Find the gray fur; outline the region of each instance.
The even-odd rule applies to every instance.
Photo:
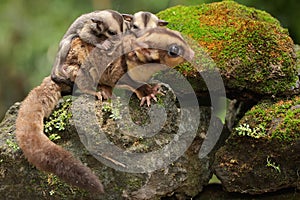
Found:
[[[108,38],[112,36],[108,33],[120,34],[124,32],[126,28],[123,18],[121,14],[115,11],[111,10],[104,10],[102,11],[95,11],[90,13],[84,14],[77,18],[71,25],[63,37],[60,43],[57,55],[54,63],[52,71],[51,76],[53,80],[59,82],[64,81],[62,77],[65,77],[64,70],[63,72],[62,66],[65,61],[71,47],[71,42],[75,37],[79,37],[85,42],[93,45],[97,47],[107,49],[113,45],[104,41]]]
[[[141,11],[134,14],[131,20],[131,28],[133,29],[137,29],[139,30],[147,28],[154,28],[160,26],[165,26],[169,23],[168,22],[160,19],[155,15],[153,13],[144,11]]]

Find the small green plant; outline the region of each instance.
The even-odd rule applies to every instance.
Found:
[[[50,196],[52,196],[56,193],[55,192],[54,190],[50,190],[49,192]]]
[[[269,167],[273,168],[273,170],[274,168],[276,172],[277,171],[279,173],[281,173],[280,165],[278,164],[277,166],[276,163],[271,161],[269,155],[267,158],[267,162],[266,166]]]
[[[114,120],[116,120],[121,119],[120,110],[118,109],[112,109],[111,114],[112,115],[108,116]]]
[[[107,112],[111,112],[112,108],[111,103],[107,101],[108,102],[103,102],[102,107],[102,111]]]
[[[58,140],[61,139],[61,138],[62,137],[57,134],[51,134],[50,136],[49,134],[49,139],[52,141]]]
[[[248,125],[250,124],[241,124],[239,127],[235,128],[235,130],[237,134],[237,135],[242,136],[247,136],[255,138],[259,139],[258,138],[266,137],[266,132],[264,127],[260,124],[259,125],[259,126],[255,128],[252,128]]]
[[[19,148],[18,144],[15,142],[9,139],[7,139],[6,142],[6,144],[10,147],[15,151],[17,151]]]
[[[104,112],[108,112],[110,113],[109,118],[112,118],[114,120],[122,119],[121,118],[120,110],[122,105],[119,98],[116,99],[116,100],[108,102],[103,103],[102,109]]]
[[[161,94],[157,94],[159,95],[156,95],[157,100],[156,104],[161,107],[164,107],[164,99],[162,97],[164,96]]]
[[[72,113],[68,112],[69,109],[68,109],[71,105],[72,104],[71,99],[66,99],[59,109],[55,110],[46,121],[45,120],[44,127],[45,133],[51,133],[56,130],[56,131],[60,131],[65,130],[68,124],[68,120],[72,117]]]

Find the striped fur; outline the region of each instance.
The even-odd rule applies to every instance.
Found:
[[[108,54],[104,49],[96,49],[91,52],[87,60],[83,63],[78,72],[78,76],[76,78],[76,84],[82,92],[94,95],[100,99],[109,97],[109,94],[105,94],[101,89],[98,93],[95,88],[98,86],[105,86],[105,88],[114,88],[117,82],[125,75],[127,81],[123,80],[122,84],[136,93],[140,99],[147,98],[155,96],[155,91],[146,83],[154,73],[166,68],[166,66],[173,67],[183,62],[192,58],[194,54],[193,50],[187,44],[182,37],[179,32],[165,28],[157,27],[158,28],[147,29],[129,34],[124,34],[119,45],[114,48],[113,54]],[[173,47],[177,50],[176,55],[171,55]],[[148,90],[135,89],[144,84],[144,88]],[[148,63],[163,64],[161,65],[143,65]],[[149,106],[150,99],[146,101]],[[119,58],[115,60],[118,56]]]
[[[107,50],[96,48],[89,53],[88,59],[84,62],[79,70],[75,67],[75,71],[69,71],[77,76],[76,83],[83,90],[91,90],[93,86],[99,84],[108,91],[115,85],[117,80],[124,75],[128,75],[122,82],[129,89],[136,90],[136,84],[143,84],[140,90],[136,91],[137,95],[143,96],[155,93],[154,88],[143,82],[147,77],[142,78],[133,73],[124,74],[128,70],[133,69],[140,64],[153,63],[151,62],[165,64],[171,67],[182,62],[187,58],[192,57],[194,53],[182,38],[178,32],[173,31],[163,28],[156,28],[134,33],[126,34],[119,38],[120,42],[113,53],[105,56],[109,51]],[[50,77],[46,77],[43,81],[41,85],[33,89],[23,101],[16,120],[16,135],[18,143],[28,161],[42,171],[53,173],[63,180],[70,184],[87,190],[91,192],[100,193],[104,192],[103,187],[97,176],[94,175],[90,169],[79,161],[69,152],[49,140],[43,133],[43,119],[49,115],[61,97],[61,93],[64,89],[64,84],[54,82]],[[71,41],[80,46],[84,44],[88,46],[88,44],[79,39]],[[150,74],[159,69],[152,70],[154,66],[150,65],[150,69],[146,69]],[[102,67],[104,62],[109,64],[107,69],[106,64]],[[171,49],[179,49],[176,53]],[[104,76],[98,76],[104,71]],[[113,61],[116,56],[118,59]]]
[[[169,23],[165,21],[160,19],[155,15],[149,12],[141,11],[134,14],[132,19],[131,24],[132,29],[137,29],[139,30],[147,28],[154,28],[160,26],[165,26]]]

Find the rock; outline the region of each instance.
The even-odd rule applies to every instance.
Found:
[[[269,101],[262,102],[247,113],[234,129],[236,119],[242,114],[241,107],[251,101],[257,103],[262,97],[297,94],[300,84],[296,82],[299,70],[296,60],[293,43],[286,30],[281,27],[278,21],[265,12],[243,6],[231,1],[193,6],[179,6],[168,9],[159,13],[159,17],[169,21],[169,28],[179,30],[187,37],[196,53],[196,59],[192,61],[193,67],[189,64],[183,64],[177,68],[184,76],[180,76],[170,69],[171,74],[161,74],[172,89],[164,86],[165,96],[158,97],[158,102],[149,107],[139,107],[139,100],[123,92],[115,91],[119,98],[102,103],[89,96],[76,96],[71,100],[65,99],[45,122],[45,131],[49,138],[72,153],[95,172],[102,181],[106,192],[103,196],[97,196],[67,185],[53,175],[38,171],[24,157],[15,140],[14,126],[19,103],[15,104],[8,112],[0,127],[0,194],[3,199],[125,199],[133,200],[138,199],[152,200],[171,196],[177,199],[191,198],[198,194],[208,182],[212,175],[212,169],[222,182],[224,188],[230,192],[257,194],[289,187],[299,187],[299,131],[299,97],[274,103]],[[229,102],[229,112],[225,113],[223,86],[223,80],[228,98],[237,99]],[[197,98],[191,88],[182,83],[188,79],[196,92]],[[218,78],[218,71],[224,80]],[[198,108],[198,102],[203,106]]]
[[[5,199],[43,199],[47,198],[60,199],[64,198],[73,199],[157,199],[175,194],[184,197],[197,195],[208,182],[212,174],[210,168],[212,161],[212,156],[206,156],[200,159],[199,152],[209,124],[211,108],[207,107],[200,107],[199,113],[195,115],[198,108],[183,106],[175,100],[174,94],[170,91],[158,98],[158,103],[148,107],[140,107],[138,98],[131,97],[129,105],[118,99],[115,101],[102,103],[98,101],[95,102],[93,97],[82,96],[76,97],[71,101],[67,99],[59,105],[49,118],[45,122],[47,135],[59,145],[71,152],[84,163],[88,165],[99,177],[104,185],[106,193],[104,196],[96,196],[68,185],[61,181],[53,175],[40,172],[25,159],[15,140],[14,131],[14,125],[19,103],[11,108],[0,126],[1,144],[0,170],[1,176],[0,195]],[[100,146],[110,144],[114,147],[109,146],[103,150]],[[115,155],[114,148],[122,150]],[[97,132],[98,128],[100,123],[101,131]],[[122,160],[118,155],[126,156]],[[166,151],[159,151],[167,146]],[[143,154],[146,158],[138,157]],[[142,162],[136,159],[141,158]]]
[[[178,69],[189,78],[195,89],[200,95],[205,88],[197,70],[203,72],[209,70],[213,67],[220,72],[223,79],[227,93],[228,98],[246,101],[252,100],[256,102],[262,97],[273,95],[279,95],[288,91],[295,86],[297,78],[296,65],[295,66],[296,58],[293,41],[289,36],[287,30],[281,27],[279,21],[266,12],[244,6],[232,1],[223,1],[221,2],[191,6],[176,6],[160,12],[156,15],[169,22],[168,28],[177,30],[186,35],[191,40],[196,53],[195,60],[191,63],[194,65],[182,65]]]
[[[1,174],[0,185],[0,195],[2,199],[46,199],[55,198],[62,199],[68,196],[72,197],[77,193],[79,198],[86,196],[86,193],[70,187],[66,184],[60,181],[53,175],[44,173],[39,171],[30,164],[28,162],[23,155],[15,139],[15,122],[20,104],[21,103],[15,103],[7,112],[3,120],[0,125],[0,170]],[[63,145],[66,148],[74,147],[74,145],[79,144],[79,149],[82,145],[80,147],[80,141],[76,138],[76,134],[68,135],[68,137],[72,138],[70,143]],[[61,139],[60,144],[70,140]]]
[[[300,92],[300,46],[296,44],[295,47],[296,54],[297,58],[297,63],[296,61],[297,69],[298,79],[294,88],[295,91],[298,91],[297,95],[298,94],[300,93],[299,90]]]
[[[299,187],[300,183],[299,178],[300,156],[299,154],[300,146],[300,97],[296,96],[292,98],[279,100],[275,103],[270,101],[264,101],[255,106],[249,111],[245,115],[234,130],[224,146],[217,151],[213,168],[218,178],[220,179],[225,190],[229,192],[234,192],[254,194],[258,194],[276,191],[283,188]]]

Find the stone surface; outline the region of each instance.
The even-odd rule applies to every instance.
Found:
[[[265,12],[243,6],[231,1],[186,7],[178,6],[162,11],[158,15],[169,22],[169,28],[178,30],[197,42],[191,44],[195,50],[197,60],[192,62],[204,78],[210,77],[211,69],[218,69],[223,79],[228,97],[236,100],[230,101],[227,114],[224,121],[225,110],[222,106],[211,108],[211,100],[208,96],[220,92],[216,83],[208,90],[213,93],[208,94],[206,90],[207,85],[195,70],[186,64],[177,67],[184,77],[174,73],[164,79],[172,88],[176,88],[176,101],[174,94],[166,87],[166,95],[158,98],[158,102],[149,107],[140,107],[137,99],[123,92],[116,91],[119,98],[105,103],[95,102],[93,98],[82,96],[61,102],[50,118],[45,120],[45,130],[47,135],[59,145],[71,152],[94,171],[102,181],[106,191],[105,195],[97,196],[67,185],[53,175],[41,172],[27,162],[17,144],[14,137],[16,115],[20,104],[16,103],[7,113],[0,126],[0,196],[4,199],[156,199],[163,198],[184,199],[196,196],[208,182],[214,172],[220,179],[225,190],[231,192],[258,194],[275,191],[284,188],[299,188],[300,145],[299,138],[299,85],[296,81],[299,75],[299,47],[296,46],[298,60],[297,65],[293,42],[285,29],[281,27],[278,21]],[[182,83],[187,77],[196,92],[198,100],[202,107],[195,107],[192,100],[184,105],[180,104],[180,98],[187,100],[194,96]],[[207,131],[210,126],[224,131],[222,135],[208,135]],[[243,104],[249,108],[263,98],[269,99],[261,102],[245,114],[241,108]],[[274,98],[281,95],[289,97],[279,99]],[[182,147],[188,147],[187,151],[183,151]],[[234,123],[241,117],[239,124]],[[214,139],[219,139],[215,146]],[[159,150],[168,147],[164,152]],[[125,96],[127,101],[121,101]],[[226,121],[226,127],[221,125]],[[195,114],[199,108],[199,115]],[[211,76],[212,81],[217,80]],[[152,155],[143,157],[139,155]]]
[[[217,151],[213,168],[216,174],[221,181],[225,190],[229,192],[234,192],[254,194],[260,194],[268,192],[277,191],[283,188],[299,188],[300,182],[299,176],[300,164],[300,105],[300,97],[296,97],[287,99],[281,99],[276,102],[266,101],[262,102],[255,106],[249,111],[245,115],[240,121],[238,126],[236,127],[224,146]]]
[[[68,99],[59,105],[50,118],[46,120],[48,135],[61,136],[54,141],[72,153],[83,162],[87,164],[99,177],[103,182],[106,192],[105,196],[95,196],[67,185],[54,176],[40,171],[27,162],[15,141],[14,130],[14,124],[19,104],[17,104],[11,108],[0,126],[1,140],[1,177],[0,195],[6,199],[23,198],[23,199],[32,198],[40,199],[44,198],[93,199],[157,199],[175,194],[182,197],[191,196],[196,196],[208,182],[211,177],[210,166],[212,162],[211,157],[199,158],[199,152],[210,118],[210,107],[200,107],[198,118],[200,123],[198,129],[198,123],[191,118],[185,117],[179,121],[181,111],[191,116],[191,111],[195,112],[195,108],[190,107],[183,111],[177,106],[173,92],[167,92],[165,96],[159,97],[158,103],[149,107],[140,107],[138,99],[132,98],[130,106],[120,103],[118,99],[111,103],[107,102],[103,103],[95,102],[93,97],[81,96],[73,99],[73,106]],[[127,152],[136,153],[149,153],[160,149],[169,144],[179,136],[179,146],[173,145],[167,157],[172,157],[174,152],[186,143],[188,150],[182,152],[179,158],[156,170],[148,172],[152,165],[160,160],[160,154],[154,155],[143,163],[136,162],[136,166],[145,166],[145,173],[127,173],[122,167],[124,163],[115,159],[109,149],[101,150],[97,145],[101,138],[100,134],[109,139],[109,143]],[[159,128],[155,135],[151,127],[160,122],[164,114],[160,113],[160,108],[165,108],[167,114],[162,128]],[[94,158],[91,154],[99,155],[102,151],[102,162]],[[72,110],[73,115],[69,120],[65,110]],[[95,132],[93,127],[100,125],[102,132]],[[146,135],[139,136],[140,127],[145,130]],[[183,129],[182,136],[178,134],[179,126]],[[129,108],[130,117],[125,113],[121,113]],[[96,114],[88,113],[95,108]],[[92,123],[95,118],[97,120],[96,124]],[[149,113],[150,109],[159,109],[153,111]],[[152,123],[150,127],[146,127],[148,123]],[[153,134],[148,138],[147,134]],[[130,124],[131,119],[135,122]],[[167,159],[161,161],[165,163]],[[191,133],[192,137],[187,136]],[[197,132],[192,134],[193,130]]]

